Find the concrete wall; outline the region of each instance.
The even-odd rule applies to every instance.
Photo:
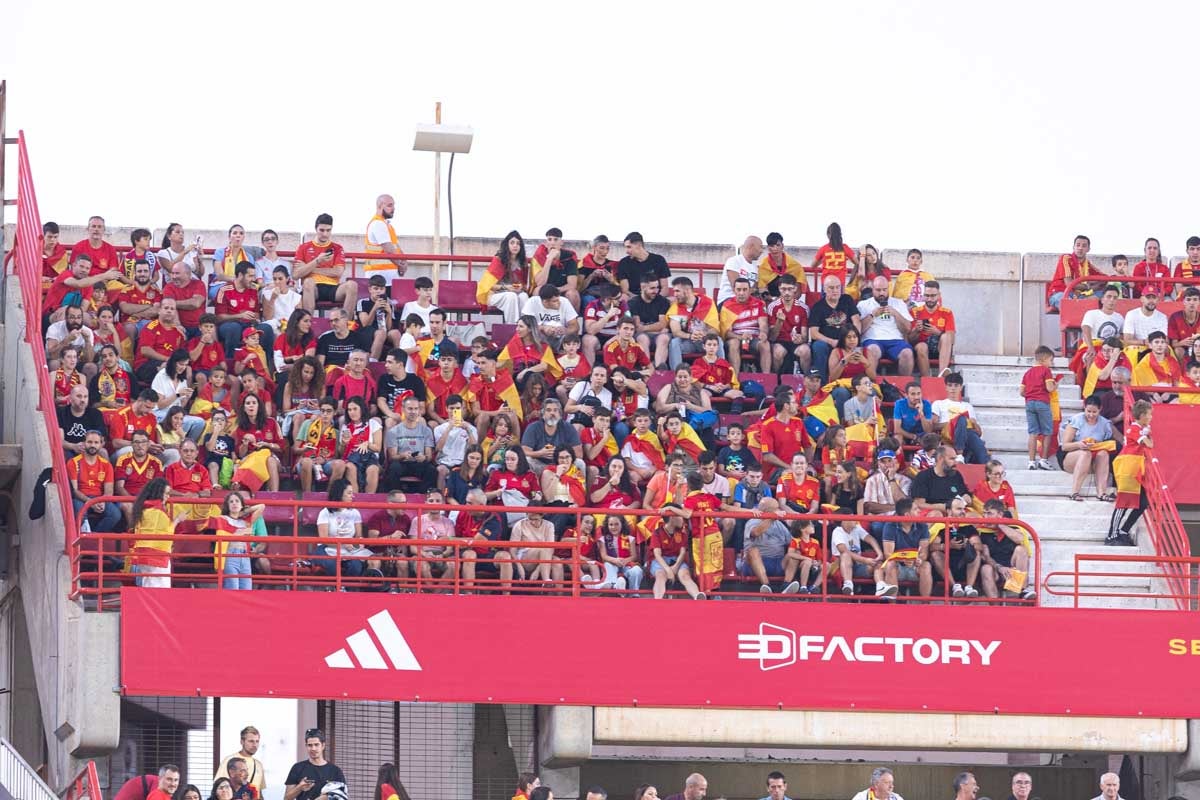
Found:
[[[47,513],[40,521],[27,519],[35,479],[51,461],[51,442],[39,410],[36,371],[46,366],[35,362],[20,333],[27,324],[16,277],[6,278],[2,369],[3,441],[22,446],[22,467],[14,497],[18,511],[20,543],[15,581],[27,619],[28,639],[36,674],[38,702],[49,748],[50,785],[59,786],[74,775],[79,759],[115,748],[119,733],[118,615],[112,614],[84,614],[80,604],[67,600],[71,587],[71,564],[64,550],[65,522],[53,485],[48,488]]]

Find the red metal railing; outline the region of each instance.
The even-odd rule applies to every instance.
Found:
[[[65,459],[49,371],[39,367],[48,363],[41,334],[42,301],[41,288],[42,248],[42,228],[24,134],[22,130],[18,135],[18,207],[15,254],[15,273],[19,279],[21,298],[26,318],[24,338],[31,350],[39,396],[37,406],[47,430],[55,486],[68,532],[77,530]]]
[[[1142,518],[1145,523],[1158,556],[1174,559],[1181,558],[1186,559],[1192,556],[1189,539],[1156,458],[1152,457],[1146,459],[1142,486],[1146,494],[1148,507]],[[1169,561],[1162,563],[1173,595],[1181,595],[1185,593],[1186,570],[1180,562]],[[1135,393],[1161,393],[1165,387],[1139,386],[1126,386],[1124,396],[1124,418],[1126,426],[1133,422],[1132,408]],[[1184,387],[1170,387],[1170,393],[1195,392],[1199,391]]]
[[[1073,569],[1047,573],[1042,589],[1049,595],[1072,598],[1073,607],[1078,608],[1085,599],[1138,599],[1156,603],[1160,600],[1173,600],[1176,607],[1182,610],[1200,610],[1200,557],[1129,555],[1101,553],[1090,554],[1076,553]],[[1084,589],[1082,585],[1085,578],[1111,578],[1130,582],[1150,579],[1151,591],[1136,591],[1118,586]],[[1052,585],[1055,579],[1068,578],[1069,582],[1065,589]],[[1107,567],[1084,569],[1082,565],[1089,562],[1112,565]],[[1166,590],[1155,590],[1154,581],[1161,581],[1167,586]]]
[[[84,768],[71,780],[60,794],[61,800],[102,800],[102,793],[95,762],[89,760]]]
[[[385,578],[392,588],[415,591],[446,589],[456,594],[482,589],[563,595],[622,593],[614,589],[598,589],[579,580],[588,567],[577,543],[555,543],[495,541],[484,544],[470,539],[436,539],[326,538],[301,534],[305,517],[322,508],[354,508],[363,512],[401,509],[414,518],[425,510],[502,513],[515,510],[507,506],[482,507],[365,501],[341,504],[315,499],[252,499],[249,503],[290,510],[290,534],[228,536],[199,533],[154,536],[132,533],[80,533],[71,551],[74,579],[72,598],[95,597],[98,610],[114,607],[120,586],[132,577],[108,560],[126,558],[125,546],[136,540],[167,540],[188,545],[186,551],[171,551],[170,560],[179,566],[179,581],[221,585],[221,576],[213,572],[213,548],[217,542],[267,545],[266,551],[242,557],[265,558],[271,565],[270,574],[253,576],[252,583],[294,589],[302,587],[337,589],[378,587],[379,577],[344,576],[341,565],[347,561],[367,558],[414,569],[412,578]],[[488,557],[467,555],[468,551],[489,548],[504,552],[525,548],[558,552],[553,555],[527,557],[522,563],[572,568],[573,580],[532,581],[515,578],[510,583],[491,578],[463,579],[461,566],[469,561],[486,564]],[[947,522],[987,527],[984,518],[890,517],[847,515],[766,514],[742,511],[721,511],[719,518],[842,521],[872,522],[895,521],[922,523]],[[1006,518],[1002,523],[1025,530],[1033,545],[1027,586],[1036,588],[1041,582],[1041,550],[1036,531],[1024,521]],[[614,509],[531,506],[520,511],[574,516],[577,531],[583,515],[613,515]],[[450,580],[432,580],[425,576],[422,567],[436,563],[454,566]],[[210,497],[172,497],[172,505],[217,505],[223,492]],[[308,574],[310,557],[322,560],[332,559],[336,566],[333,575]],[[395,553],[379,552],[387,548],[437,547],[450,548],[450,554]],[[661,509],[619,509],[621,517],[663,516]],[[80,518],[97,502],[131,502],[129,497],[97,497],[86,502]],[[355,545],[374,550],[375,556],[344,555],[342,545]],[[765,597],[761,593],[720,590],[721,597]],[[843,596],[826,592],[826,580],[821,579],[816,597],[823,601]],[[313,547],[329,545],[337,548],[334,554],[312,556]],[[1001,598],[1005,604],[1037,605],[1037,599]],[[756,580],[732,575],[733,564],[725,563],[722,573],[729,580]],[[823,559],[828,560],[828,529],[822,540]],[[950,543],[942,536],[943,557],[949,562]],[[952,581],[942,586],[941,599],[949,600]],[[654,561],[652,552],[637,562],[646,566]],[[983,594],[977,598],[963,598],[963,602],[989,602]],[[644,586],[654,584],[647,568]],[[693,576],[706,570],[702,559]]]
[[[1152,283],[1158,285],[1200,285],[1200,277],[1186,278],[1165,277],[1161,278],[1138,276],[1101,275],[1077,278],[1068,283],[1064,295],[1064,299],[1070,299],[1072,291],[1081,284],[1096,284],[1105,285],[1110,283],[1131,284],[1135,285]]]

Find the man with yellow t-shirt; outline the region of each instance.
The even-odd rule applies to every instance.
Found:
[[[358,285],[353,281],[344,281],[346,266],[344,250],[342,246],[332,241],[332,216],[323,212],[315,220],[315,237],[313,241],[302,243],[296,250],[294,258],[294,278],[303,280],[302,307],[311,312],[315,311],[317,302],[331,303],[340,302],[348,318],[353,319],[358,296]]]
[[[403,255],[402,251],[398,244],[398,238],[391,223],[395,209],[395,201],[391,195],[383,194],[376,198],[376,212],[368,224],[365,236],[365,253],[372,254]],[[395,269],[397,276],[403,277],[407,269],[407,261],[384,259],[364,262],[364,270],[368,273],[380,272]]]

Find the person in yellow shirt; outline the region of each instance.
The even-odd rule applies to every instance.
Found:
[[[255,726],[250,725],[243,728],[240,733],[240,750],[223,758],[219,767],[216,777],[231,777],[229,773],[229,762],[236,758],[242,760],[248,773],[245,782],[256,789],[260,798],[266,786],[264,764],[255,757],[261,740],[260,732]]]
[[[129,561],[138,586],[150,588],[170,588],[170,556],[173,544],[170,539],[157,538],[163,536],[174,536],[176,524],[188,516],[184,511],[172,519],[164,509],[170,498],[171,490],[166,478],[158,477],[148,482],[134,500],[131,516],[133,532],[138,535],[156,538],[139,539],[134,541],[130,551]]]

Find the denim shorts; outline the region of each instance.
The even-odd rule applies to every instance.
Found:
[[[1027,433],[1031,435],[1038,434],[1048,436],[1053,432],[1053,422],[1051,409],[1049,404],[1043,401],[1035,400],[1027,400],[1025,406],[1025,411],[1027,423]]]

